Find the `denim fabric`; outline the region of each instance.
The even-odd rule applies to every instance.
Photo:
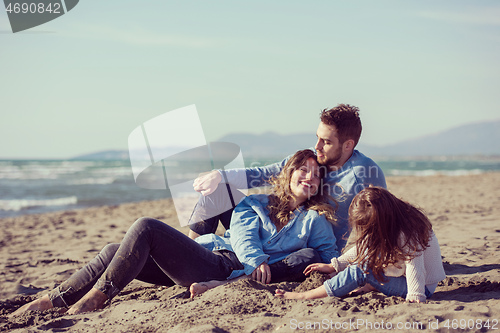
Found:
[[[336,214],[338,218],[337,225],[334,229],[338,251],[342,250],[345,246],[349,235],[348,220],[348,209],[355,195],[364,188],[370,185],[379,186],[386,188],[386,184],[385,177],[382,170],[375,162],[358,151],[354,150],[353,154],[345,164],[340,169],[328,173],[325,179],[325,190],[337,201],[338,207]],[[268,182],[272,176],[277,176],[291,156],[289,156],[280,162],[261,167],[224,170],[225,178],[232,187],[241,189],[246,188],[251,188],[269,185]],[[196,211],[199,207],[209,206],[213,203],[222,204],[216,200],[207,200],[195,208]],[[216,229],[220,216],[210,220],[206,219],[206,224],[215,224]],[[246,173],[246,182],[239,176],[243,173]],[[203,234],[200,228],[198,234]],[[207,225],[207,230],[211,230]]]
[[[244,267],[244,271],[233,271],[230,278],[236,277],[243,274],[249,275],[261,264],[265,262],[271,264],[281,261],[292,253],[305,248],[311,248],[317,251],[320,262],[328,263],[331,258],[339,255],[337,249],[332,225],[326,219],[324,215],[319,215],[316,211],[296,209],[294,216],[279,232],[269,217],[269,213],[267,209],[268,195],[259,194],[246,197],[238,205],[233,212],[230,229],[226,231],[224,237],[211,234],[198,237],[196,241],[201,244],[209,250],[225,249],[234,252]]]
[[[151,283],[169,286],[176,284],[184,286],[188,286],[195,282],[226,279],[234,269],[238,270],[242,267],[234,253],[224,255],[220,253],[210,251],[173,228],[162,222],[151,218],[141,218],[135,222],[127,232],[121,244],[109,244],[90,262],[48,295],[54,306],[65,307],[72,305],[82,297],[93,287],[103,292],[111,299],[130,282],[136,278]]]
[[[271,273],[271,283],[277,283],[286,281],[289,282],[300,282],[304,281],[306,277],[303,272],[308,265],[320,262],[321,258],[315,249],[305,248],[291,254],[284,259],[273,264],[269,265]]]
[[[246,196],[236,188],[228,185],[229,184],[221,184],[214,192],[209,195],[200,197],[188,222],[190,229],[200,235],[211,234],[216,232],[219,222],[221,222],[225,229],[229,229],[232,213],[235,206]],[[228,198],[229,192],[232,197],[232,201]]]
[[[338,253],[332,224],[327,221],[325,216],[313,210],[305,210],[298,208],[293,213],[293,217],[279,232],[269,216],[267,206],[269,199],[268,195],[260,194],[249,196],[242,200],[233,213],[230,229],[226,233],[229,237],[232,248],[245,268],[245,274],[249,274],[263,262],[273,263],[282,260],[290,254],[303,248],[314,248],[320,256],[320,262],[328,263],[332,257],[338,257]]]
[[[171,227],[160,221],[149,218],[141,218],[133,224],[120,244],[109,244],[103,248],[101,252],[85,266],[75,273],[71,277],[49,293],[49,297],[54,307],[68,307],[75,303],[94,287],[107,295],[110,299],[117,295],[129,282],[135,279],[154,284],[168,286],[179,285],[188,286],[194,282],[199,282],[213,280],[225,280],[230,276],[232,271],[242,271],[243,267],[233,252],[224,250],[212,252]],[[270,265],[272,277],[272,282],[291,281],[302,281],[305,277],[302,272],[310,264],[318,261],[319,255],[312,249],[304,249],[291,254],[281,261]]]
[[[393,277],[385,277],[384,282],[379,282],[369,270],[366,274],[358,265],[351,265],[332,278],[324,282],[324,286],[329,296],[341,297],[346,295],[357,288],[368,283],[386,296],[397,296],[405,298],[407,294],[407,282],[405,276]],[[428,298],[433,295],[426,286],[425,291],[426,298]]]

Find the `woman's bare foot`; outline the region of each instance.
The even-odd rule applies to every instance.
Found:
[[[24,305],[18,309],[14,312],[8,315],[9,319],[10,318],[21,315],[28,311],[40,311],[47,310],[53,308],[53,306],[48,295],[46,295],[42,297]]]
[[[244,275],[241,276],[230,280],[225,280],[221,281],[217,280],[213,280],[206,282],[195,283],[191,284],[190,289],[191,296],[189,297],[193,298],[198,295],[200,295],[208,290],[231,282],[231,283],[240,280],[244,279],[248,279],[248,276]]]
[[[190,289],[191,296],[189,297],[193,298],[196,296],[200,295],[208,290],[227,283],[227,281],[222,281],[212,280],[212,281],[196,283],[191,284]]]
[[[93,311],[103,308],[105,303],[108,299],[107,295],[102,292],[98,289],[92,288],[89,292],[70,308],[67,313],[71,315],[72,314],[76,314]]]

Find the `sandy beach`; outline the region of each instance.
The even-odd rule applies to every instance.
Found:
[[[483,332],[500,330],[500,172],[463,176],[391,177],[387,179],[389,189],[396,195],[424,209],[432,223],[440,244],[447,278],[438,287],[432,298],[425,304],[407,303],[401,298],[387,297],[377,292],[343,298],[328,298],[311,301],[282,300],[274,297],[274,290],[278,287],[289,290],[313,288],[322,282],[323,276],[314,275],[303,283],[286,283],[266,285],[247,280],[240,281],[215,288],[193,299],[185,298],[186,287],[165,288],[134,281],[128,286],[102,310],[78,315],[60,315],[55,309],[41,312],[31,312],[13,319],[8,319],[7,315],[26,302],[44,294],[66,279],[89,260],[108,243],[119,242],[131,224],[140,216],[150,216],[161,220],[187,233],[187,227],[180,228],[170,199],[19,217],[0,219],[0,331],[19,332],[49,331],[53,332],[234,332],[357,331],[361,332],[384,331]]]

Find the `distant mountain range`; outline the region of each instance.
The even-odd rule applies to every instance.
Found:
[[[391,145],[377,146],[361,143],[356,148],[370,156],[404,157],[413,156],[445,156],[468,155],[500,155],[500,120],[489,121],[464,125],[434,134],[399,142]],[[282,135],[272,132],[267,132],[262,134],[238,133],[230,134],[223,137],[217,141],[234,143],[239,145],[244,157],[261,158],[279,158],[287,156],[296,150],[311,147],[316,143],[315,133],[302,133],[286,135]],[[128,150],[110,150],[75,157],[75,159],[128,159]]]
[[[367,154],[375,156],[436,156],[440,155],[445,156],[468,155],[500,155],[500,119],[491,121],[467,124],[449,129],[438,133],[403,141],[390,145],[380,146],[360,145],[359,149],[367,152]]]
[[[103,151],[86,154],[76,156],[70,159],[74,160],[118,160],[129,159],[129,155],[128,150],[105,150],[107,151]]]

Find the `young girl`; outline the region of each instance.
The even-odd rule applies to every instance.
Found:
[[[304,272],[307,276],[313,270],[337,275],[326,281],[324,285],[313,290],[301,293],[276,290],[276,296],[288,299],[311,299],[332,296],[342,297],[362,286],[364,290],[375,289],[387,295],[405,297],[408,302],[424,302],[433,294],[438,283],[446,277],[443,267],[439,245],[429,220],[420,210],[397,198],[385,189],[378,187],[369,187],[360,192],[354,199],[349,209],[349,223],[356,233],[355,246],[338,258],[333,258],[330,264],[313,264],[308,266]]]

